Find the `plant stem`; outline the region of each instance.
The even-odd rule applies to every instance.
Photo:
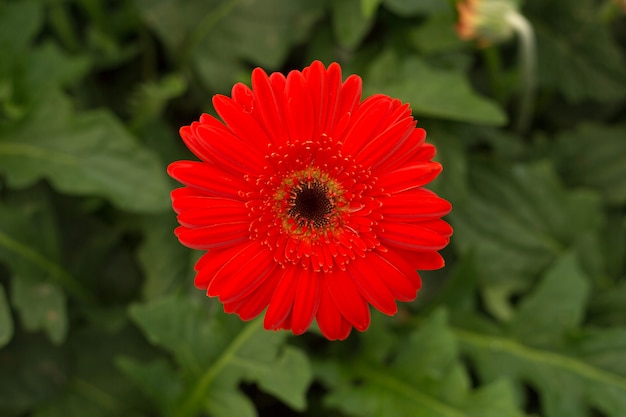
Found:
[[[518,115],[515,127],[516,132],[521,135],[525,133],[529,126],[532,120],[534,94],[536,85],[535,75],[536,71],[536,49],[534,32],[531,25],[525,17],[516,11],[511,11],[506,16],[507,21],[514,30],[518,36],[519,44],[519,55],[521,71],[522,87],[518,111]]]
[[[263,320],[262,317],[250,322],[237,336],[213,364],[213,365],[207,368],[191,390],[189,395],[185,399],[176,414],[176,417],[192,417],[196,415],[206,400],[207,392],[210,386],[213,381],[228,363],[232,361],[240,347],[248,340],[261,325]]]

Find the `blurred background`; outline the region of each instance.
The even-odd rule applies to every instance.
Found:
[[[623,1],[565,0],[297,0],[0,0],[0,416],[66,417],[173,416],[249,417],[260,416],[498,417],[521,416],[570,417],[626,417],[626,5]],[[211,95],[228,92],[235,81],[248,83],[252,68],[259,66],[270,72],[304,68],[314,59],[342,64],[345,76],[355,72],[363,77],[365,94],[383,93],[408,101],[445,169],[432,188],[455,206],[448,218],[455,230],[442,271],[423,273],[424,286],[416,302],[402,305],[394,318],[373,311],[373,326],[365,333],[354,332],[346,342],[327,342],[315,329],[302,336],[264,331],[258,322],[242,323],[193,287],[193,264],[200,254],[181,246],[172,233],[176,224],[168,193],[177,185],[164,174],[169,161],[192,158],[178,137],[178,128],[212,110]]]

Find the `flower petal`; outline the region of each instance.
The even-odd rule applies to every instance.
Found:
[[[431,191],[421,188],[417,188],[395,194],[384,200],[383,205],[380,211],[384,218],[399,222],[410,222],[423,220],[426,218],[437,218],[448,214],[452,208],[450,203],[446,200],[439,197]]]
[[[426,162],[424,163],[417,163],[399,168],[380,177],[377,183],[385,192],[393,194],[423,186],[433,180],[438,176],[442,169],[441,165],[436,162]]]
[[[223,248],[243,243],[250,239],[250,234],[248,230],[249,225],[249,221],[242,221],[238,222],[224,223],[192,228],[181,226],[175,229],[175,233],[182,244],[192,249],[205,250]]]
[[[209,251],[200,257],[194,268],[197,272],[194,282],[195,286],[199,289],[206,290],[220,268],[229,260],[242,250],[241,246],[228,247],[230,248]]]
[[[277,90],[274,88],[266,72],[260,68],[256,68],[252,73],[252,86],[259,116],[266,131],[268,132],[271,143],[278,145],[282,145],[286,143],[288,138],[284,119],[283,109],[279,104],[283,101],[278,99],[284,94],[283,89]]]
[[[367,304],[360,294],[358,289],[353,280],[346,271],[338,270],[327,274],[323,274],[323,278],[334,301],[336,306],[342,314],[357,330],[362,331],[366,330],[369,326],[370,322],[370,312]]]
[[[308,269],[301,272],[298,281],[298,286],[295,295],[292,313],[292,332],[297,335],[304,333],[310,326],[318,310],[320,298],[320,282],[317,276],[312,270]]]
[[[275,273],[271,273],[264,282],[261,283],[257,289],[246,296],[236,301],[224,304],[224,311],[228,313],[236,313],[242,320],[247,321],[252,319],[259,315],[268,305],[277,286],[280,281],[280,275]]]
[[[177,219],[181,225],[189,228],[198,227],[223,223],[244,222],[249,221],[248,210],[243,202],[234,200],[214,197],[188,197],[175,200],[173,203],[174,210],[179,213]]]
[[[364,166],[377,166],[382,164],[388,159],[396,157],[399,149],[401,149],[401,145],[408,139],[415,125],[415,121],[410,117],[407,117],[398,121],[375,136],[358,151],[355,158]]]
[[[362,88],[362,81],[360,77],[355,75],[350,75],[343,83],[340,88],[332,122],[328,129],[330,136],[338,140],[339,136],[337,130],[341,120],[346,120],[345,117],[352,113],[358,105],[361,98]]]
[[[379,240],[384,244],[409,250],[439,250],[445,247],[449,241],[448,237],[419,224],[397,223],[383,221],[379,223],[383,230],[379,234]]]
[[[371,270],[375,270],[391,293],[396,300],[404,302],[412,301],[416,298],[417,292],[421,286],[421,282],[417,273],[405,260],[399,260],[392,256],[386,257],[384,253],[374,252],[367,258]],[[387,253],[393,252],[389,250]]]
[[[253,241],[250,245],[244,246],[242,250],[225,263],[216,273],[207,290],[207,295],[211,297],[218,297],[222,303],[229,303],[242,298],[254,291],[268,276],[277,266],[272,257],[270,252],[265,249],[260,243]]]
[[[391,109],[392,101],[388,96],[380,95],[376,95],[368,98],[360,104],[353,114],[350,127],[342,137],[338,137],[335,139],[342,141],[344,145],[343,150],[346,154],[353,155],[374,137],[378,134],[384,119]]]
[[[258,173],[262,172],[265,162],[263,155],[258,148],[240,140],[223,126],[216,118],[212,123],[192,123],[191,127],[192,137],[187,137],[186,142],[190,142],[190,150],[193,145],[196,150],[204,155],[204,159],[214,161],[235,172],[248,173]],[[205,119],[209,119],[208,115]]]
[[[320,302],[316,318],[320,330],[325,337],[330,340],[343,340],[347,338],[352,328],[349,322],[346,320],[337,307],[334,300],[330,294],[329,290],[324,280],[323,279],[320,288]]]
[[[364,258],[360,258],[349,264],[348,270],[363,297],[374,307],[385,314],[390,315],[394,315],[397,311],[397,306],[393,296],[381,278],[381,272],[368,263],[377,255],[372,254]]]
[[[380,258],[386,261],[395,268],[399,270],[410,282],[416,291],[419,291],[422,285],[421,278],[417,271],[418,267],[412,262],[412,259],[407,257],[407,255],[417,253],[402,250],[400,249],[389,249],[377,252]],[[437,253],[437,252],[432,251],[430,252],[419,252],[424,254]],[[414,295],[406,301],[412,301],[415,297]],[[402,299],[398,296],[397,298],[402,301]],[[407,297],[411,296],[407,293]],[[390,290],[392,287],[390,284]]]
[[[404,260],[409,263],[410,267],[413,271],[418,270],[436,270],[444,267],[445,261],[439,253],[435,251],[408,251],[397,248],[389,251],[389,253],[395,252]],[[395,265],[400,266],[399,261],[391,260]]]
[[[305,79],[300,71],[291,71],[287,77],[287,83],[285,88],[286,108],[286,119],[291,141],[306,141],[314,139],[312,136],[314,128],[314,111],[312,99]]]
[[[265,314],[264,323],[264,329],[271,330],[281,328],[287,318],[291,315],[293,303],[298,285],[298,277],[302,272],[297,266],[293,266],[280,270],[281,278],[279,283],[273,295],[268,308]]]
[[[270,143],[270,139],[265,131],[253,116],[245,111],[242,106],[233,100],[225,96],[217,94],[213,98],[213,105],[215,109],[224,122],[232,132],[244,142],[253,146],[257,146],[263,149],[266,145]]]
[[[200,162],[190,161],[179,161],[171,163],[168,167],[168,174],[185,185],[199,189],[213,196],[230,198],[240,200],[240,191],[249,189],[250,187],[243,179],[226,172],[214,165]]]

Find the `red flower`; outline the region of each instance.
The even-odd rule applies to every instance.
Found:
[[[196,264],[196,286],[222,302],[226,312],[238,314],[243,320],[250,320],[265,310],[265,329],[291,329],[296,335],[307,331],[314,318],[327,339],[345,339],[353,327],[363,332],[370,324],[369,304],[389,316],[397,312],[396,301],[413,301],[422,283],[416,270],[440,269],[444,263],[437,251],[446,246],[453,229],[440,218],[452,209],[449,203],[423,187],[438,175],[442,166],[433,160],[435,146],[424,143],[426,132],[417,127],[408,105],[384,95],[375,95],[361,101],[361,78],[352,74],[343,83],[340,66],[333,62],[327,69],[318,60],[300,72],[266,74],[260,67],[252,72],[252,89],[240,82],[232,88],[232,98],[218,94],[212,101],[221,121],[207,114],[179,131],[185,143],[202,162],[180,161],[170,164],[168,173],[186,186],[172,191],[173,206],[181,226],[174,231],[183,245],[206,252]]]

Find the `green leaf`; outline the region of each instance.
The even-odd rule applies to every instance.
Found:
[[[133,305],[130,310],[131,317],[144,332],[151,343],[162,347],[173,354],[179,364],[191,378],[191,383],[185,390],[185,395],[178,405],[174,416],[182,417],[195,415],[203,407],[216,417],[232,416],[236,410],[226,406],[236,406],[236,401],[225,401],[216,395],[216,386],[236,392],[241,381],[257,382],[261,389],[272,394],[295,409],[303,410],[305,406],[305,393],[311,380],[311,373],[306,357],[296,349],[283,347],[286,334],[264,331],[259,320],[244,324],[235,317],[221,314],[208,315],[197,302],[181,297],[170,297],[155,300],[145,305]]]
[[[69,365],[67,358],[63,351],[50,343],[44,338],[38,335],[26,337],[17,333],[9,345],[0,350],[0,416],[15,416],[29,414],[38,405],[51,400],[61,393],[68,383]]]
[[[0,56],[8,58],[14,57],[17,53],[25,50],[32,41],[41,27],[43,20],[42,6],[39,2],[25,0],[18,2],[4,2],[0,3]],[[0,59],[0,68],[12,61]]]
[[[492,307],[490,311],[503,320],[509,319],[508,314],[493,306],[499,302],[506,303],[509,296],[516,292],[524,291],[542,271],[558,257],[572,248],[576,248],[580,239],[590,233],[596,233],[601,227],[603,220],[599,199],[595,194],[584,191],[569,191],[562,188],[549,164],[543,163],[494,168],[482,160],[478,160],[470,170],[468,181],[470,188],[469,196],[465,201],[453,202],[455,209],[449,217],[455,229],[454,242],[462,251],[474,249],[479,280],[495,298],[491,300]]]
[[[455,15],[452,13],[439,13],[431,16],[422,24],[410,31],[410,39],[415,46],[421,51],[428,53],[443,51],[459,48],[463,44],[455,30]]]
[[[456,338],[446,324],[446,315],[440,311],[432,315],[419,329],[395,345],[398,352],[388,352],[387,358],[391,358],[390,363],[361,356],[352,355],[354,359],[346,361],[327,361],[322,368],[326,372],[321,376],[330,390],[324,401],[327,405],[338,409],[348,415],[374,417],[503,417],[522,416],[515,403],[513,392],[504,381],[481,387],[477,390],[471,390],[469,376],[459,361]]]
[[[26,187],[43,178],[47,179],[61,191],[73,194],[97,194],[109,199],[120,208],[133,211],[156,212],[169,208],[169,185],[162,164],[150,150],[144,148],[132,137],[112,114],[103,110],[73,115],[65,98],[55,94],[48,97],[26,121],[0,130],[0,165],[10,187]]]
[[[401,58],[388,51],[381,55],[370,65],[369,70],[364,78],[364,87],[366,94],[384,93],[410,103],[414,114],[419,118],[425,116],[490,125],[503,125],[506,121],[506,114],[491,101],[473,92],[464,74],[456,71],[431,68],[416,55],[409,55]]]
[[[626,328],[580,331],[579,322],[585,307],[585,283],[588,279],[576,265],[572,255],[565,255],[547,272],[535,293],[525,300],[508,329],[496,334],[463,329],[456,332],[463,349],[473,360],[484,382],[507,377],[519,384],[529,384],[539,391],[542,414],[547,417],[589,417],[591,406],[611,417],[625,416],[626,409]],[[575,330],[579,331],[579,336],[571,337]]]
[[[144,216],[141,220],[144,239],[138,251],[137,258],[142,267],[145,277],[142,289],[142,294],[145,300],[150,300],[171,292],[184,283],[193,284],[193,253],[178,242],[174,235],[174,230],[177,225],[175,215],[171,214]]]
[[[384,5],[394,12],[402,16],[410,16],[418,14],[429,14],[449,10],[450,6],[447,1],[435,0],[422,0],[418,1],[410,0],[382,0]]]
[[[242,1],[236,0],[220,1],[136,0],[139,11],[149,24],[166,43],[174,55],[179,57],[183,63],[192,63],[202,81],[214,90],[227,91],[239,75],[248,72],[246,63],[250,62],[268,69],[276,69],[285,61],[290,47],[305,39],[313,24],[324,10],[324,3],[313,0],[294,1],[290,0],[256,0]]]
[[[32,96],[32,100],[36,101],[41,98],[41,93],[48,93],[57,87],[71,84],[82,78],[89,68],[89,62],[86,58],[78,56],[72,56],[61,50],[57,44],[50,42],[46,42],[31,51],[28,61],[22,75],[25,91]]]
[[[346,48],[351,49],[356,48],[366,35],[373,23],[372,15],[367,16],[362,9],[362,0],[339,0],[332,3],[332,20],[334,33],[341,45]]]
[[[4,346],[12,340],[14,327],[13,326],[13,319],[11,313],[10,307],[5,293],[4,286],[0,283],[0,348]]]
[[[148,82],[140,85],[131,100],[132,114],[132,120],[130,124],[135,130],[150,123],[154,122],[163,115],[165,108],[169,101],[183,94],[187,89],[187,84],[185,79],[179,74],[168,74],[156,81]]]
[[[626,147],[624,143],[626,136],[626,129],[618,127],[608,127],[596,124],[583,124],[574,130],[560,133],[557,137],[554,147],[554,155],[557,162],[557,167],[567,183],[574,185],[590,187],[599,191],[603,196],[606,202],[612,205],[622,205],[626,203]]]
[[[47,41],[40,46],[28,48],[24,45],[24,50],[19,51],[19,58],[13,59],[8,59],[10,66],[3,70],[0,63],[0,87],[3,82],[1,73],[6,72],[6,88],[0,88],[0,103],[4,102],[4,111],[9,120],[20,120],[27,116],[28,112],[40,104],[42,97],[53,93],[59,88],[75,83],[83,77],[89,66],[89,61],[83,56],[72,56],[64,52],[53,41]]]
[[[574,8],[568,0],[559,0],[547,2],[525,2],[537,35],[537,58],[539,83],[546,87],[555,88],[571,102],[576,103],[589,99],[601,101],[616,101],[626,96],[626,63],[618,45],[609,33],[609,25],[601,24],[597,19],[599,12],[596,1],[588,0],[579,0]]]
[[[361,0],[361,10],[363,15],[367,18],[371,18],[375,15],[378,8],[382,1],[383,0]]]
[[[283,350],[281,355],[271,366],[267,366],[262,370],[257,367],[253,368],[256,375],[250,375],[249,378],[253,379],[258,378],[259,386],[265,391],[272,394],[286,403],[293,409],[303,411],[306,409],[306,389],[312,378],[312,373],[309,364],[307,355],[299,349],[290,346],[286,346]],[[250,366],[248,371],[252,370]]]
[[[585,306],[589,291],[588,279],[577,263],[576,259],[571,253],[560,257],[547,271],[543,279],[533,293],[524,298],[515,317],[510,324],[514,336],[520,340],[532,340],[536,344],[547,344],[561,339],[570,331],[580,326],[585,312]]]
[[[41,197],[44,194],[35,192],[20,201],[5,201],[0,207],[0,260],[10,268],[16,280],[28,279],[35,285],[39,284],[57,286],[51,299],[57,299],[53,302],[57,307],[62,296],[57,293],[59,287],[83,301],[89,302],[93,301],[93,297],[87,288],[65,269],[60,260],[60,251],[58,239],[58,232],[54,223],[52,207],[46,199]],[[55,340],[62,341],[65,316],[60,307],[54,310],[59,314],[56,318],[60,321],[54,323],[55,330],[51,330],[55,335]],[[31,308],[28,302],[17,303],[16,307],[21,314],[30,314],[27,310]]]
[[[45,330],[53,343],[58,344],[62,343],[65,339],[68,324],[65,303],[66,303],[65,296],[59,287],[53,284],[26,278],[27,277],[14,276],[12,291],[12,301],[16,308],[19,312],[24,328],[29,331]]]
[[[119,357],[116,361],[117,366],[129,379],[133,381],[150,400],[154,403],[156,412],[163,416],[171,416],[174,411],[172,407],[175,402],[182,393],[182,382],[169,362],[162,359],[158,359],[149,363],[142,363],[130,357]]]
[[[211,416],[220,417],[218,416],[257,417],[258,415],[254,403],[245,395],[240,392],[217,385],[216,387],[212,389],[212,395],[208,400],[207,409]]]
[[[64,346],[66,350],[65,355],[71,359],[71,367],[65,375],[67,382],[62,392],[34,409],[32,415],[36,417],[117,417],[121,416],[138,417],[146,415],[139,412],[143,406],[141,392],[114,366],[116,357],[152,358],[154,354],[137,331],[127,326],[115,332],[110,332],[93,324],[72,332],[72,336]]]

